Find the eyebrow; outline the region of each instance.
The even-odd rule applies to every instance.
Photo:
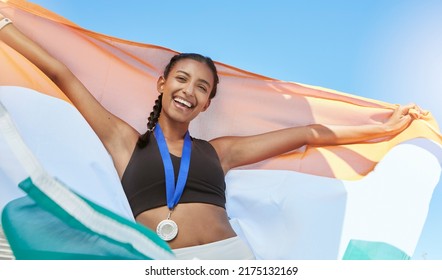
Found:
[[[180,73],[184,74],[189,77],[190,77],[190,73],[189,75],[186,71],[182,70],[177,70],[176,73]],[[211,87],[211,84],[207,81],[203,79],[199,79],[199,81],[206,84],[210,87]]]

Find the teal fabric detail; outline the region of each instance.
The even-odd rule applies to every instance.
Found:
[[[411,258],[406,253],[394,246],[390,244],[383,242],[377,242],[361,240],[350,240],[343,257],[344,260],[408,260]]]
[[[2,223],[4,231],[16,259],[65,260],[85,259],[90,260],[101,259],[130,260],[153,259],[137,250],[131,244],[118,241],[93,231],[86,227],[48,197],[35,186],[29,177],[18,185],[29,194],[26,196],[9,202],[5,207],[2,213]],[[128,220],[80,196],[78,196],[82,199],[96,211],[116,221],[140,232],[161,248],[173,255],[167,243],[162,240],[152,231],[141,225]]]

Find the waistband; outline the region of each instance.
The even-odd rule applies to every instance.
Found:
[[[252,251],[248,245],[239,236],[234,237],[206,244],[189,247],[181,248],[173,250],[177,258],[183,260],[195,259],[206,260],[251,260],[256,259]]]

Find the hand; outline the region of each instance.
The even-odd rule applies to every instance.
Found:
[[[399,105],[395,110],[391,116],[389,120],[384,123],[389,134],[395,134],[399,133],[409,126],[411,122],[415,119],[420,119],[429,113],[423,110],[415,104],[408,104],[410,105],[403,106]]]
[[[411,104],[404,106],[398,106],[398,108],[401,112],[402,117],[403,116],[409,115],[413,118],[411,119],[420,119],[426,116],[429,112],[425,110],[423,110],[418,106],[417,105],[412,103],[413,104]]]

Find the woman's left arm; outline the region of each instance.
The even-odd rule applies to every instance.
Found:
[[[240,137],[221,137],[210,141],[217,152],[225,173],[231,169],[240,166],[255,163],[296,149],[305,145],[318,146],[325,146],[355,143],[398,134],[406,128],[414,118],[419,118],[422,112],[415,104],[405,106],[401,106],[396,109],[385,123],[354,126],[325,125],[317,124],[289,128],[252,136]]]

